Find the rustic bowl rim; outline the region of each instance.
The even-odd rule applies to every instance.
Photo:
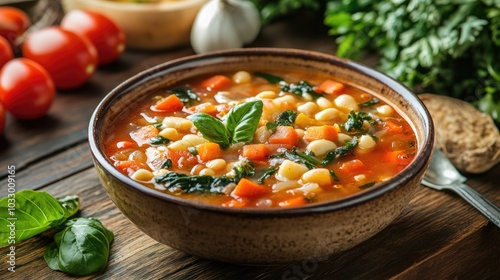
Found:
[[[106,95],[97,106],[91,117],[88,130],[88,139],[92,156],[95,165],[99,164],[107,173],[128,187],[142,193],[179,206],[190,207],[198,210],[216,212],[220,214],[235,215],[249,215],[257,217],[269,217],[296,216],[326,213],[351,207],[367,202],[383,195],[403,184],[407,183],[427,167],[428,161],[431,155],[434,142],[434,126],[430,114],[421,100],[404,85],[385,74],[359,63],[332,55],[314,51],[285,48],[243,48],[219,51],[203,54],[186,56],[165,62],[144,70],[126,80],[117,86]],[[310,59],[335,63],[375,79],[396,91],[413,107],[423,121],[424,140],[413,162],[405,169],[390,179],[364,191],[342,198],[330,201],[320,202],[305,206],[289,208],[235,208],[225,207],[187,200],[152,189],[137,182],[117,170],[108,160],[102,151],[98,140],[100,132],[96,129],[101,121],[101,117],[117,96],[124,94],[131,88],[161,75],[162,71],[177,67],[203,65],[204,61],[224,59],[226,57],[242,57],[251,55],[261,56],[266,55],[273,55],[288,58],[295,58]]]

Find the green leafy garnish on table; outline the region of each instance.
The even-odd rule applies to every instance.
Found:
[[[99,271],[104,268],[107,264],[110,252],[111,244],[114,238],[114,234],[103,225],[98,219],[92,218],[75,218],[66,222],[62,225],[63,229],[54,236],[54,241],[44,253],[44,258],[51,269],[58,270],[74,275],[88,275]]]
[[[75,196],[69,196],[59,200],[56,199],[46,192],[39,192],[31,190],[23,190],[18,192],[12,197],[6,196],[0,200],[0,247],[21,242],[22,241],[58,226],[64,222],[78,211],[80,204],[79,198]],[[15,231],[14,239],[10,239],[11,231],[9,225],[15,224]],[[14,202],[15,206],[11,203]]]
[[[76,196],[68,196],[58,200],[46,192],[36,191],[27,189],[9,195],[0,199],[0,247],[8,245],[12,246],[22,241],[52,229],[60,230],[54,237],[54,243],[44,252],[44,257],[49,267],[54,270],[59,270],[74,275],[88,275],[99,271],[107,265],[110,249],[110,245],[113,239],[113,233],[102,225],[100,221],[94,218],[75,218],[68,220],[78,212],[80,205],[80,199]]]

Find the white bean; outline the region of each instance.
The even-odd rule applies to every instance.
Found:
[[[337,109],[333,108],[328,108],[319,112],[315,115],[315,119],[319,121],[326,121],[333,120],[337,119],[340,115],[340,113]]]
[[[184,136],[183,136],[182,140],[189,142],[192,145],[190,146],[195,146],[201,144],[206,143],[209,141],[204,138],[200,136],[193,134],[188,134]]]
[[[211,176],[215,175],[215,171],[209,168],[204,168],[206,169],[202,169],[199,173],[200,176],[206,176],[204,175]]]
[[[324,109],[333,107],[333,106],[332,102],[324,97],[321,97],[317,99],[316,102],[320,109]]]
[[[182,137],[181,136],[175,128],[167,127],[159,132],[159,135],[168,139],[172,141],[178,140]]]
[[[131,177],[135,180],[145,182],[150,181],[154,176],[152,172],[145,169],[139,169],[133,173]]]
[[[246,71],[239,71],[232,75],[232,81],[238,84],[245,83],[247,83],[251,81],[251,77],[252,78],[250,73]]]
[[[280,166],[276,175],[276,179],[277,179],[281,181],[294,180],[298,180],[302,175],[303,174],[308,171],[308,168],[305,166],[294,162],[289,160],[284,160],[282,164]]]
[[[206,163],[207,168],[209,168],[215,170],[220,170],[226,167],[227,162],[223,159],[215,159]]]
[[[310,117],[313,117],[320,109],[318,105],[316,103],[312,102],[307,102],[297,107],[297,111],[306,115]]]
[[[310,183],[316,183],[320,185],[327,185],[331,184],[331,176],[329,170],[325,168],[316,168],[318,169],[313,169],[306,172],[301,176],[301,181],[303,184]]]
[[[336,106],[343,109],[350,111],[359,111],[359,107],[355,99],[351,95],[345,94],[341,94],[343,95],[339,95],[334,101]]]
[[[193,127],[193,123],[189,120],[185,118],[177,117],[165,117],[162,122],[165,127],[168,127],[177,129],[183,131],[190,131],[191,127]]]
[[[268,90],[269,91],[263,91],[257,94],[256,97],[263,99],[269,99],[276,98],[277,96],[276,92]]]
[[[388,116],[392,115],[394,111],[393,108],[388,105],[380,105],[382,106],[378,106],[376,109],[378,113],[384,116]]]
[[[318,139],[320,140],[315,140],[308,144],[306,148],[309,151],[313,152],[316,156],[320,156],[324,155],[328,152],[335,149],[337,147],[335,143],[331,141],[323,139]]]

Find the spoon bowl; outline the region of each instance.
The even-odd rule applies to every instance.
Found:
[[[464,183],[467,181],[467,178],[461,175],[442,151],[436,146],[434,146],[433,154],[432,154],[429,166],[424,175],[422,182],[423,185],[437,190],[449,190],[456,193],[478,210],[497,226],[500,227],[500,209],[494,204],[479,193]]]

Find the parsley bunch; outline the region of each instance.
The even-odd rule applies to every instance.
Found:
[[[329,34],[335,37],[337,45],[337,55],[355,60],[359,59],[368,52],[375,53],[380,58],[378,68],[383,72],[404,83],[417,93],[428,92],[447,95],[473,103],[482,111],[489,114],[500,124],[500,0],[388,0],[384,1],[372,0],[253,0],[260,9],[265,23],[272,16],[276,17],[305,9],[311,10],[324,14],[324,22],[330,29]]]

